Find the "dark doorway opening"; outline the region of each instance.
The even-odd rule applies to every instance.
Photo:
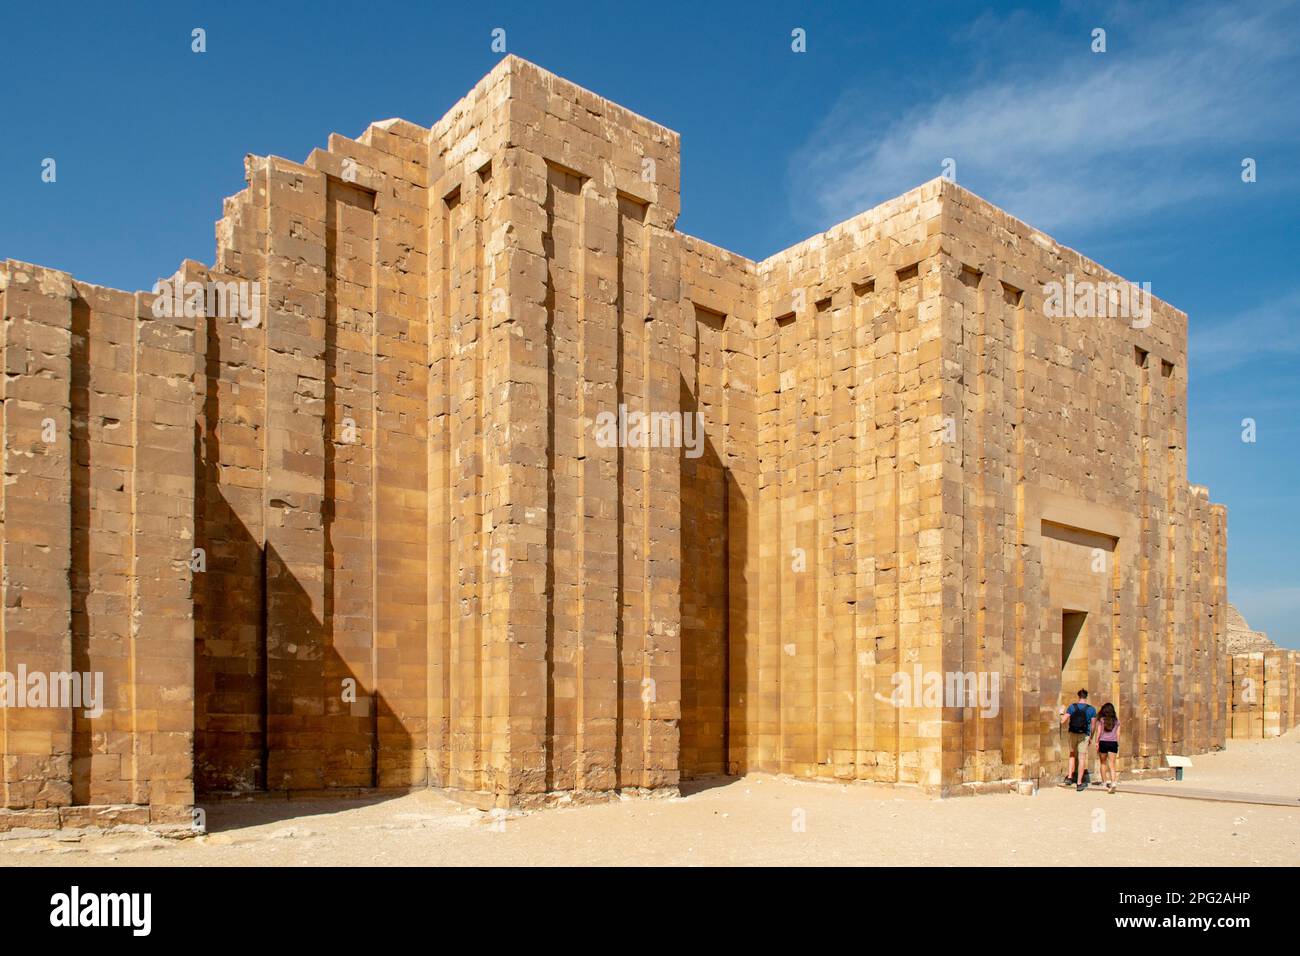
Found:
[[[1087,642],[1084,629],[1087,613],[1082,611],[1064,610],[1062,616],[1061,673],[1061,694],[1063,702],[1070,702],[1076,698],[1078,690],[1087,688],[1088,667]]]

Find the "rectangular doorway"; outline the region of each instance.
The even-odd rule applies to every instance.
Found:
[[[1075,701],[1078,690],[1086,688],[1088,679],[1088,643],[1085,632],[1086,611],[1064,610],[1062,614],[1061,675],[1061,696],[1063,704]]]

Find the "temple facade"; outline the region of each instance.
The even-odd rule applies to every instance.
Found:
[[[0,675],[0,743],[7,825],[54,825],[93,818],[180,823],[209,795],[445,787],[501,807],[677,786],[682,779],[757,771],[915,786],[940,795],[999,789],[1056,778],[1064,765],[1058,709],[1085,686],[1094,705],[1113,700],[1127,729],[1121,771],[1139,774],[1224,744],[1231,687],[1225,639],[1226,511],[1186,477],[1187,316],[946,179],[936,179],[761,262],[679,233],[679,135],[513,56],[506,58],[430,130],[398,119],[375,123],[356,140],[334,135],[303,162],[248,156],[245,190],[225,202],[213,266],[190,261],[148,292],[116,292],[16,260],[0,264],[3,324]],[[33,674],[46,678],[44,704],[32,703]]]

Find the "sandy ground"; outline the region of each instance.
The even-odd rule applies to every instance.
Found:
[[[728,865],[1300,865],[1300,806],[1291,808],[1052,788],[1035,796],[995,795],[938,800],[912,792],[870,785],[837,785],[758,775],[693,787],[680,797],[636,799],[493,818],[432,791],[376,801],[245,801],[214,804],[208,811],[208,835],[178,841],[140,832],[66,832],[54,837],[0,833],[0,866],[485,865]],[[1300,729],[1279,740],[1230,742],[1228,751],[1195,757],[1185,786],[1300,797]]]

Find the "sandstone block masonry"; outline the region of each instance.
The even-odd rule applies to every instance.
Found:
[[[1235,607],[1229,605],[1227,619],[1227,649],[1230,656],[1231,691],[1229,737],[1255,739],[1281,736],[1300,724],[1300,651],[1277,647],[1263,632],[1252,631]]]
[[[187,261],[158,293],[117,293],[15,261],[0,267],[4,362],[0,670],[102,672],[103,713],[60,706],[0,709],[6,824],[103,817],[181,820],[210,794],[442,786],[524,806],[552,795],[674,788],[683,778],[754,770],[912,785],[947,794],[1051,777],[1063,759],[1056,708],[1080,686],[1116,703],[1129,731],[1121,763],[1135,773],[1224,742],[1229,684],[1223,641],[1226,512],[1186,479],[1186,315],[1156,300],[1147,322],[1051,314],[1051,283],[1121,280],[953,184],[938,179],[759,263],[678,233],[680,150],[677,134],[511,56],[429,130],[398,119],[374,124],[356,140],[334,135],[303,163],[249,156],[246,189],[226,202],[212,267]],[[608,442],[595,423],[621,409],[655,422]],[[160,310],[156,295],[222,289]],[[683,448],[694,422],[703,422],[703,443]]]

